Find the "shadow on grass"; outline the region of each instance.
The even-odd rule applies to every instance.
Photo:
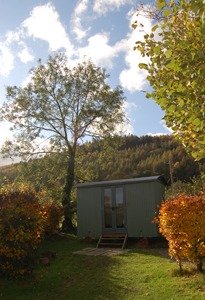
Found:
[[[4,280],[0,282],[0,299],[15,300],[50,299],[78,299],[123,299],[119,297],[126,292],[120,288],[117,280],[112,278],[112,270],[117,268],[121,264],[120,260],[114,257],[100,256],[90,256],[74,254],[73,252],[87,247],[94,246],[93,244],[87,244],[79,242],[76,238],[70,236],[68,237],[62,237],[56,236],[45,241],[38,253],[49,251],[56,253],[56,259],[49,265],[38,265],[33,277],[26,280],[14,281],[10,281]]]
[[[200,293],[203,292],[204,284],[204,275],[191,278],[190,282],[184,278],[180,281],[177,277],[177,271],[174,276],[170,276],[170,272],[175,272],[167,258],[156,252],[159,249],[133,249],[129,252],[122,255],[109,257],[107,256],[90,256],[74,254],[73,252],[91,246],[95,246],[95,244],[80,243],[74,236],[66,236],[62,237],[53,237],[44,242],[39,252],[51,251],[56,253],[56,259],[51,262],[50,266],[38,265],[34,277],[27,280],[15,282],[4,280],[0,281],[0,299],[10,300],[32,300],[37,299],[44,300],[60,300],[64,299],[75,300],[111,300],[137,299],[141,300],[172,299],[174,295],[180,294],[177,299],[203,299]],[[194,297],[185,298],[192,290]],[[178,286],[179,282],[181,286],[180,291]]]

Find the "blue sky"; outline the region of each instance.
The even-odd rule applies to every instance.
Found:
[[[138,4],[137,0],[57,0],[50,1],[35,0],[0,0],[0,105],[5,99],[5,86],[12,85],[25,85],[29,79],[28,72],[36,63],[40,57],[44,62],[52,52],[60,50],[65,51],[72,65],[87,58],[91,58],[95,64],[105,68],[110,75],[109,83],[113,86],[121,85],[124,90],[126,100],[124,109],[131,123],[126,125],[126,132],[140,136],[147,134],[165,134],[170,132],[162,120],[163,112],[152,100],[147,100],[142,90],[149,88],[144,71],[138,69],[138,63],[144,61],[139,53],[133,51],[134,42],[143,38],[144,32],[137,30],[133,31],[131,24],[136,18],[135,9]],[[2,123],[0,134],[0,146],[11,134],[8,130],[8,124]],[[146,33],[150,31],[152,25],[150,20],[140,17]]]

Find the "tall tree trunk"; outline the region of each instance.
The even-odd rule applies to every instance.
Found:
[[[201,258],[200,258],[197,263],[196,265],[197,267],[197,271],[201,273],[202,271],[203,273],[203,262]]]
[[[75,152],[72,148],[72,152],[70,149],[67,166],[67,173],[66,180],[64,188],[62,200],[62,204],[64,209],[64,220],[62,226],[62,231],[67,232],[73,232],[74,228],[73,224],[72,223],[72,215],[71,198],[71,194],[74,182],[75,174]]]

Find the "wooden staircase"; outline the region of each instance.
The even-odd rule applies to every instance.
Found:
[[[96,247],[98,248],[103,247],[108,247],[119,248],[123,249],[125,248],[128,236],[127,234],[111,233],[107,234],[102,234],[100,237]]]

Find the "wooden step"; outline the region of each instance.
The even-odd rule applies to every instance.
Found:
[[[105,240],[109,240],[107,241],[112,240],[117,240],[115,241],[119,240],[120,241],[124,240],[124,237],[118,237],[120,238],[116,237],[104,237],[103,235],[102,239]]]
[[[102,238],[107,239],[124,239],[125,235],[119,236],[113,235],[115,236],[108,235],[110,236],[104,235],[103,234]]]
[[[121,247],[122,247],[122,243],[109,243],[111,242],[107,243],[101,242],[100,245],[100,247],[105,247],[110,246],[114,247],[112,246]]]
[[[111,234],[103,234],[101,235],[97,244],[97,248],[102,247],[121,247],[123,249],[125,248],[127,240],[127,234],[120,234],[115,233]]]

